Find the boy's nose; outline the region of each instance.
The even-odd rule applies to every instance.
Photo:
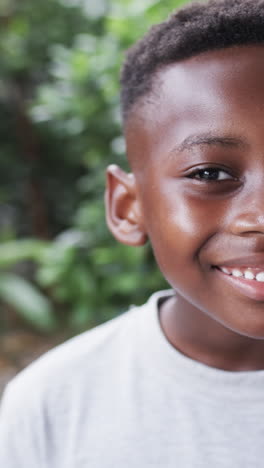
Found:
[[[244,197],[239,198],[235,204],[231,209],[231,216],[229,219],[230,223],[229,227],[231,232],[236,235],[243,236],[248,236],[258,234],[264,234],[264,181],[263,186],[260,190],[253,189],[251,193]]]

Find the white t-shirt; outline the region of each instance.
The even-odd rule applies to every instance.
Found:
[[[0,468],[221,468],[264,468],[264,371],[244,372],[229,372],[209,367],[188,358],[173,348],[166,339],[159,325],[157,302],[159,298],[173,294],[169,291],[155,294],[144,306],[132,309],[123,315],[75,338],[49,352],[17,376],[9,385],[5,393],[0,415]]]

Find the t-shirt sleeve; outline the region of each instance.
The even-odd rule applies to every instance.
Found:
[[[36,402],[37,400],[32,387],[31,394],[28,390],[12,382],[6,388],[0,407],[0,467],[9,468],[24,468],[35,467],[44,468],[43,451],[43,447],[41,437],[41,412]]]

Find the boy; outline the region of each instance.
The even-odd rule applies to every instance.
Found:
[[[166,22],[153,28],[129,53],[122,74],[122,98],[127,152],[132,171],[129,175],[116,166],[109,166],[106,199],[108,225],[118,241],[134,246],[143,245],[149,238],[158,264],[173,290],[155,294],[144,306],[132,309],[122,316],[76,338],[50,352],[14,379],[5,393],[0,420],[0,466],[4,468],[122,468],[264,467],[264,132],[264,0],[212,0],[208,3],[189,5],[176,13]]]

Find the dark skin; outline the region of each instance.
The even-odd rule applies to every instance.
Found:
[[[108,225],[117,240],[128,245],[141,246],[149,239],[161,271],[178,296],[165,301],[160,308],[160,321],[163,332],[172,345],[186,355],[209,366],[234,371],[264,370],[264,282],[260,293],[244,293],[219,271],[218,266],[249,266],[264,270],[264,46],[242,46],[206,53],[165,67],[158,74],[152,94],[137,104],[130,115],[125,128],[128,156],[133,173],[127,174],[116,166],[109,166],[106,196]]]

